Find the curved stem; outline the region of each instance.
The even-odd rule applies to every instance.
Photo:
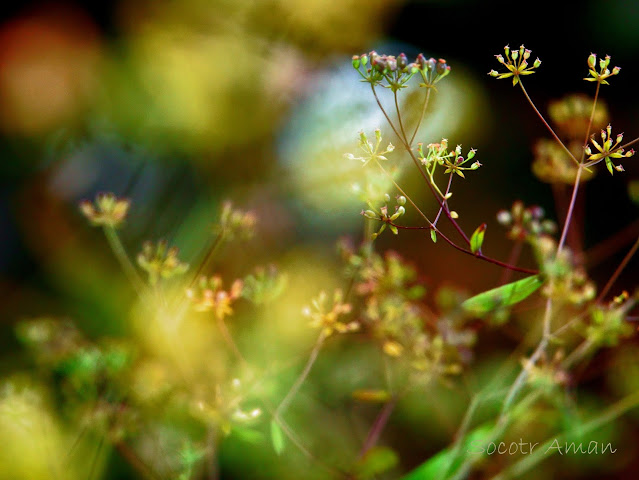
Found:
[[[115,228],[111,226],[104,226],[103,230],[109,244],[116,258],[137,292],[141,297],[144,293],[146,287],[144,282],[130,260]]]
[[[396,407],[398,399],[397,396],[393,396],[385,405],[380,412],[373,424],[361,449],[357,458],[363,458],[370,449],[375,446],[395,407]]]
[[[606,284],[597,298],[595,303],[600,303],[607,294],[621,273],[625,268],[631,259],[639,248],[639,236],[634,244],[625,256],[611,277]]]
[[[542,122],[550,132],[554,138],[574,162],[579,165],[580,163],[574,156],[561,140],[539,111],[534,103],[528,94],[520,78],[519,84],[526,98],[533,109]]]
[[[302,372],[284,398],[275,410],[274,415],[275,417],[279,417],[286,409],[307,377],[317,357],[326,337],[323,331],[318,338],[306,364]]]
[[[418,160],[407,141],[398,131],[390,119],[382,105],[375,90],[374,85],[371,84],[372,91],[378,105],[391,127],[410,156],[414,163],[430,190],[432,194],[444,212],[451,223],[467,244],[470,245],[470,239],[451,215],[443,200],[437,192],[426,174],[422,169]]]
[[[389,221],[385,222],[399,229],[416,230],[435,230],[440,237],[450,245],[461,252],[482,260],[513,271],[535,275],[539,273],[539,271],[516,266],[501,261],[485,255],[479,252],[475,253],[458,245],[445,235],[437,228],[432,225],[430,227],[424,226],[402,226]]]
[[[429,101],[431,90],[431,88],[427,88],[425,99],[423,103],[421,114],[419,120],[411,137],[408,145],[412,145],[416,135],[418,132],[424,117]]]
[[[563,444],[567,442],[571,435],[577,434],[581,436],[585,435],[614,420],[639,405],[639,393],[634,393],[618,401],[597,417],[585,423],[579,425],[577,431],[571,431],[551,438],[538,447],[539,449],[517,461],[506,469],[491,479],[494,480],[506,480],[510,478],[518,478],[546,458],[551,447],[556,444]],[[551,454],[557,452],[554,448]]]

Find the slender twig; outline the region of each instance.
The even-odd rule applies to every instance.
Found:
[[[109,244],[116,258],[120,264],[123,270],[140,296],[144,295],[145,289],[145,284],[144,282],[130,260],[115,228],[110,226],[105,226],[103,230]]]
[[[223,229],[217,236],[214,241],[209,248],[204,258],[200,264],[197,270],[192,279],[189,283],[189,288],[193,286],[212,259],[225,238],[225,232]]]
[[[421,168],[420,163],[412,149],[405,138],[404,138],[393,124],[380,101],[373,85],[371,83],[371,88],[376,101],[383,114],[396,135],[404,146],[405,149],[409,154],[415,165],[429,188],[429,189],[441,208],[443,208],[444,212],[451,223],[467,244],[470,245],[470,239],[451,215],[449,210],[444,203],[444,199],[438,194],[427,175]]]
[[[494,264],[498,266],[518,272],[530,274],[534,275],[539,273],[539,270],[530,269],[509,264],[485,255],[479,252],[473,253],[472,251],[458,245],[445,235],[437,228],[431,225],[432,226],[402,226],[390,221],[385,222],[399,229],[416,230],[433,230],[448,244],[459,251],[478,259]]]
[[[523,245],[523,241],[519,240],[515,240],[514,244],[511,250],[507,263],[513,265],[517,263],[520,257],[522,250]],[[502,285],[506,284],[510,280],[512,273],[512,269],[505,269],[502,273],[499,284]]]
[[[392,177],[377,160],[375,160],[378,166],[381,170],[391,181],[398,190],[409,202],[429,225],[430,226],[407,227],[399,225],[389,221],[385,222],[396,227],[399,229],[424,229],[433,230],[447,242],[451,246],[464,253],[485,261],[492,263],[501,267],[524,273],[535,274],[539,273],[538,271],[515,266],[508,264],[487,256],[480,252],[475,253],[458,245],[440,231],[419,208],[411,198],[395,181]]]
[[[409,144],[410,145],[412,145],[416,135],[418,132],[424,117],[429,101],[431,90],[431,88],[427,88],[426,95],[423,104],[420,117],[418,121],[414,131],[410,139]]]
[[[550,451],[550,447],[556,443],[562,445],[567,442],[570,437],[576,433],[582,436],[594,431],[600,427],[614,420],[639,405],[639,393],[634,393],[620,400],[604,411],[605,412],[590,421],[578,425],[577,429],[558,435],[553,436],[541,445],[535,451],[523,457],[492,478],[492,480],[506,480],[512,478],[518,478],[542,461],[548,457],[547,453],[555,453],[556,449]]]
[[[274,416],[280,417],[286,409],[307,377],[317,357],[326,337],[323,331],[318,338],[309,357],[304,369],[286,395],[275,410]]]
[[[101,453],[105,440],[105,436],[101,436],[97,446],[95,455],[93,456],[87,477],[88,480],[92,480],[97,466],[99,457]]]
[[[446,198],[450,191],[454,174],[452,171],[449,175],[449,178],[446,190],[444,196],[443,205],[441,206],[440,207],[436,217],[433,223],[434,226],[436,226],[443,210],[445,204],[447,208],[448,206]]]
[[[520,78],[519,85],[527,100],[539,118],[549,131],[554,138],[565,151],[574,162],[579,165],[580,163],[573,154],[566,146],[561,140],[539,111],[534,103],[528,94]]]
[[[634,244],[625,256],[611,277],[606,284],[597,298],[595,303],[600,303],[607,294],[620,275],[636,252],[639,247],[639,236]]]
[[[225,342],[229,348],[234,354],[239,361],[244,365],[248,365],[247,361],[239,349],[228,329],[224,320],[220,316],[216,315],[216,322],[219,330]]]
[[[396,406],[398,400],[398,396],[393,396],[384,406],[375,420],[359,453],[358,458],[363,458],[369,450],[375,446],[393,411]]]
[[[159,480],[161,477],[148,466],[127,444],[122,441],[118,441],[113,444],[118,453],[142,476],[140,477],[150,480]]]

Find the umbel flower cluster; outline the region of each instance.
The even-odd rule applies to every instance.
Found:
[[[409,63],[407,56],[403,52],[396,57],[391,55],[379,55],[375,50],[367,54],[353,56],[352,61],[353,66],[363,78],[362,80],[373,85],[381,85],[394,91],[408,87],[406,83],[417,73],[421,75],[423,82],[419,86],[426,87],[432,87],[450,73],[451,68],[444,59],[426,58],[421,52],[414,61]],[[382,82],[386,80],[386,85]]]

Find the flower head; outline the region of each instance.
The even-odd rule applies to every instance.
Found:
[[[623,139],[623,134],[618,134],[613,142],[611,125],[608,125],[606,129],[601,131],[602,144],[599,144],[594,138],[594,133],[591,137],[590,143],[594,146],[598,153],[593,153],[590,146],[585,147],[585,152],[588,157],[589,162],[584,166],[588,167],[596,164],[604,160],[611,175],[613,174],[613,169],[620,172],[624,171],[623,165],[614,165],[612,158],[625,158],[633,156],[635,152],[633,149],[626,152],[619,145]]]
[[[529,65],[528,60],[531,54],[531,50],[525,49],[524,45],[521,45],[520,49],[511,51],[508,45],[504,48],[505,54],[505,58],[501,54],[494,57],[509,70],[505,73],[500,73],[495,70],[491,70],[488,74],[499,79],[513,77],[513,87],[520,81],[520,75],[529,75],[533,73],[535,69],[541,65],[541,61],[538,57],[534,62],[532,66]]]
[[[359,323],[355,321],[346,323],[339,318],[351,312],[351,305],[343,302],[343,295],[341,290],[337,289],[334,293],[331,307],[327,307],[328,296],[323,290],[312,302],[312,307],[305,307],[302,314],[311,320],[310,327],[322,328],[323,334],[327,337],[335,333],[345,333],[355,331],[359,329]]]
[[[130,201],[126,199],[119,199],[112,193],[99,193],[94,203],[87,200],[80,203],[80,210],[90,221],[92,225],[97,226],[111,227],[114,228],[120,226],[127,214],[130,205]]]
[[[609,83],[605,80],[613,75],[618,75],[620,71],[620,67],[616,66],[610,71],[608,68],[611,58],[608,54],[602,59],[598,60],[599,72],[595,70],[597,63],[597,55],[592,52],[588,58],[589,76],[583,79],[590,82],[597,82],[600,84],[608,85]]]
[[[188,264],[182,262],[178,259],[179,249],[175,247],[168,248],[168,244],[165,240],[161,240],[155,244],[147,241],[143,245],[143,250],[138,254],[137,261],[141,268],[147,272],[149,276],[149,283],[154,286],[160,278],[168,278],[185,273],[188,269]]]
[[[192,301],[195,311],[204,312],[212,311],[218,319],[222,320],[225,317],[233,313],[231,306],[241,295],[243,288],[243,282],[240,280],[235,280],[228,291],[222,288],[222,279],[218,276],[213,276],[209,278],[202,276],[199,281],[197,288],[189,288],[186,293],[187,297]]]
[[[368,139],[364,132],[360,132],[360,138],[359,145],[366,155],[357,157],[349,153],[343,155],[350,160],[360,160],[364,166],[372,161],[387,160],[386,154],[393,152],[395,148],[390,142],[385,150],[381,151],[380,147],[382,141],[382,137],[380,129],[376,129],[375,132],[376,141],[374,146]]]

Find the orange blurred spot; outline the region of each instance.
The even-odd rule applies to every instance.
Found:
[[[97,61],[100,53],[98,33],[90,18],[80,10],[59,6],[44,8],[8,22],[0,28],[0,127],[6,131],[30,134],[42,132],[70,119],[79,112],[95,89],[97,82]]]

